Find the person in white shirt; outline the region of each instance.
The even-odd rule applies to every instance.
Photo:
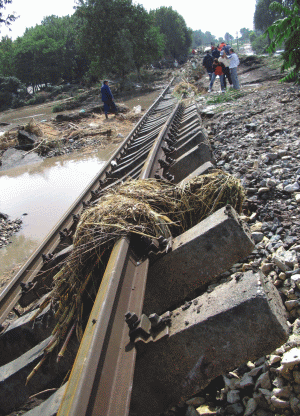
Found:
[[[226,89],[226,79],[227,79],[230,85],[231,88],[232,86],[232,81],[229,68],[230,63],[230,59],[227,56],[225,52],[225,51],[222,50],[220,56],[221,57],[217,60],[222,63],[223,63],[225,68],[223,69],[224,77],[224,89]]]
[[[240,63],[239,59],[237,55],[231,47],[230,50],[230,55],[228,55],[229,60],[230,58],[230,63],[229,67],[233,85],[233,88],[238,90],[240,89],[237,74],[237,68]]]

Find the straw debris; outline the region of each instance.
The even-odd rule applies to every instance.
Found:
[[[239,181],[223,171],[216,170],[211,173],[195,178],[182,186],[152,179],[140,180],[130,180],[107,191],[96,205],[86,210],[82,215],[74,236],[73,242],[74,250],[63,267],[54,278],[54,287],[37,311],[35,317],[50,303],[57,306],[55,315],[57,323],[53,331],[51,340],[45,350],[45,354],[49,354],[56,347],[60,346],[58,360],[62,357],[67,348],[67,344],[75,327],[78,340],[82,337],[84,325],[88,318],[88,313],[83,314],[87,299],[94,299],[107,264],[114,242],[122,236],[127,236],[133,233],[154,238],[162,236],[166,238],[178,235],[190,228],[223,206],[230,204],[240,213],[242,208],[244,193]],[[29,379],[34,375],[35,371],[30,374]]]

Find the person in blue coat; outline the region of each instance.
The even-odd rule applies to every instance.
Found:
[[[111,91],[108,85],[108,81],[106,79],[104,82],[103,80],[103,85],[101,88],[102,101],[104,102],[104,108],[105,116],[108,120],[108,112],[111,111],[115,113],[116,114],[117,113],[117,109],[115,104],[113,100],[113,96]]]

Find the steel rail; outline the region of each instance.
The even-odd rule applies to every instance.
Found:
[[[0,294],[0,324],[4,321],[9,313],[15,306],[20,299],[22,294],[20,287],[20,283],[26,283],[31,282],[39,276],[44,265],[42,254],[55,252],[61,244],[61,238],[58,231],[65,229],[69,230],[74,224],[74,215],[80,214],[83,208],[83,203],[91,198],[91,191],[96,191],[99,187],[99,180],[103,179],[111,169],[112,163],[117,158],[122,156],[122,154],[138,134],[140,130],[145,124],[148,118],[157,108],[166,95],[172,81],[165,89],[129,134],[124,142],[114,153],[101,170],[79,196],[69,209],[46,237],[39,247],[35,251],[16,275],[12,279]]]
[[[129,240],[121,239],[115,245],[98,292],[86,329],[77,354],[59,411],[57,416],[126,416],[129,411],[130,399],[133,380],[136,351],[134,346],[130,341],[128,328],[124,320],[124,316],[127,311],[134,311],[137,315],[141,315],[148,270],[148,258],[140,263],[130,250]],[[140,172],[139,178],[151,177],[152,165],[157,159],[158,152],[162,142],[178,110],[180,104],[178,102],[156,139]]]

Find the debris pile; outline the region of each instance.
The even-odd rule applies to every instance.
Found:
[[[114,242],[122,236],[133,235],[148,238],[158,239],[162,236],[167,239],[194,225],[221,207],[230,204],[240,212],[243,196],[239,181],[220,171],[216,171],[208,175],[203,175],[201,179],[193,180],[184,187],[178,187],[168,182],[151,179],[128,181],[106,192],[95,206],[88,209],[82,214],[73,239],[73,251],[64,265],[54,278],[54,288],[44,299],[33,318],[37,317],[46,306],[50,304],[56,311],[57,324],[55,328],[42,360],[28,377],[28,381],[44,361],[46,356],[56,347],[60,346],[58,357],[63,356],[72,333],[75,329],[79,340],[82,336],[85,319],[86,308],[85,303],[88,297],[93,298],[100,283],[99,276],[103,275]]]

